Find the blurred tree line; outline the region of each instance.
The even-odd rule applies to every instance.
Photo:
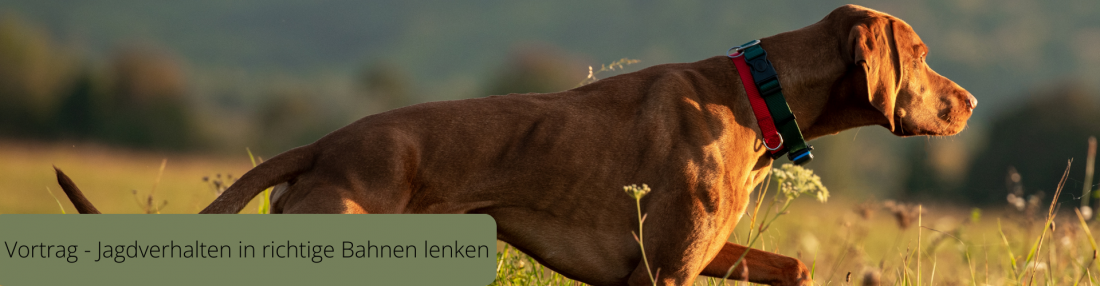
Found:
[[[79,57],[77,53],[53,43],[48,34],[11,14],[5,14],[0,20],[0,136],[39,139],[93,140],[124,146],[181,150],[195,147],[201,141],[191,116],[187,93],[187,82],[179,60],[169,54],[150,48],[125,48],[114,54],[105,66],[99,66]]]
[[[367,64],[352,77],[349,83],[320,79],[299,80],[283,76],[261,82],[258,90],[241,90],[240,85],[256,84],[232,76],[216,75],[217,80],[206,80],[205,90],[196,91],[194,86],[204,86],[189,78],[185,62],[167,49],[151,45],[129,45],[118,48],[104,61],[83,55],[77,50],[54,42],[48,33],[15,15],[7,12],[0,20],[0,138],[16,138],[38,140],[90,141],[131,148],[185,151],[216,151],[231,145],[250,147],[262,154],[275,154],[316,140],[322,136],[363,116],[438,98],[419,94],[410,75],[399,65],[383,61]],[[472,93],[452,95],[452,99],[518,92],[550,92],[573,87],[583,79],[585,66],[576,58],[544,45],[523,45],[516,48],[513,54]]]

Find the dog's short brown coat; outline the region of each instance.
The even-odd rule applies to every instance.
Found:
[[[724,55],[692,63],[659,65],[559,93],[513,95],[421,104],[365,117],[312,143],[280,154],[245,174],[201,213],[236,213],[267,186],[279,185],[273,208],[274,213],[485,213],[498,222],[498,237],[566,276],[595,285],[650,284],[640,252],[630,232],[638,225],[634,201],[623,193],[623,185],[647,184],[654,190],[640,202],[646,215],[645,251],[661,285],[690,284],[699,274],[722,277],[747,248],[725,241],[745,211],[751,189],[762,181],[773,161],[762,148],[759,131],[734,65]],[[897,135],[949,135],[962,131],[977,102],[967,91],[931,70],[923,60],[928,50],[909,25],[890,15],[849,4],[835,10],[819,22],[805,28],[760,39],[779,75],[785,95],[807,140],[859,126],[883,125]],[[731,278],[775,285],[809,285],[807,268],[799,260],[751,249],[743,266],[733,270]],[[79,208],[94,210],[70,181],[61,182]]]

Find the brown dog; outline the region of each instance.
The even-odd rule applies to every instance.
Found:
[[[623,185],[647,183],[654,190],[641,201],[642,212],[647,213],[645,243],[648,260],[662,285],[690,284],[699,274],[721,278],[747,248],[726,241],[747,206],[750,190],[762,181],[773,160],[765,154],[757,124],[734,66],[724,55],[693,63],[660,65],[603,80],[561,93],[514,95],[421,104],[365,117],[310,144],[279,154],[245,174],[201,213],[237,213],[264,188],[281,184],[273,203],[274,213],[485,213],[498,222],[498,236],[552,269],[577,280],[597,285],[650,284],[637,244],[630,234],[638,225],[634,201],[623,193]],[[760,39],[777,71],[790,106],[808,140],[858,126],[883,125],[899,136],[955,134],[963,129],[977,101],[967,91],[931,70],[923,61],[927,49],[909,25],[895,17],[855,5],[839,7],[821,21],[805,28]],[[744,264],[733,272],[731,278],[775,285],[810,285],[807,268],[798,259],[751,249]],[[82,211],[95,212],[71,182],[63,179],[62,186]]]

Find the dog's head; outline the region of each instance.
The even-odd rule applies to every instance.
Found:
[[[963,130],[977,103],[976,99],[963,88],[932,70],[925,61],[929,50],[910,26],[902,20],[884,13],[854,5],[838,8],[834,13],[844,13],[856,19],[851,27],[847,41],[851,63],[857,71],[861,70],[866,80],[866,90],[870,104],[883,114],[887,123],[882,124],[898,136],[927,135],[953,135]]]

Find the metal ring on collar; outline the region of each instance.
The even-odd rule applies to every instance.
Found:
[[[773,147],[768,146],[767,140],[766,140],[762,137],[761,139],[765,148],[770,151],[774,151],[782,147],[784,143],[784,141],[783,137],[781,133],[777,133],[777,136],[778,134],[780,140],[776,147],[772,148]]]
[[[760,44],[760,40],[757,39],[749,42],[743,45],[733,47],[728,50],[727,51],[727,57],[731,58],[735,58],[740,56],[742,55],[741,51],[747,48]]]

